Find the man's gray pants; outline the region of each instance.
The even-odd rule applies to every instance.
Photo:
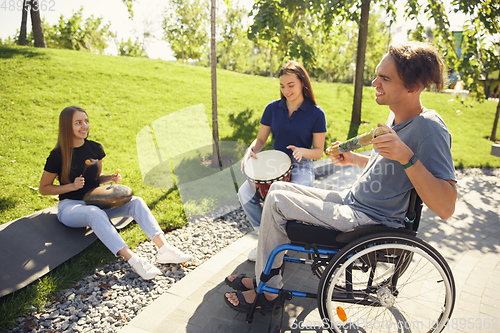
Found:
[[[259,233],[255,271],[257,283],[261,282],[260,277],[269,256],[273,249],[279,245],[290,243],[286,231],[286,224],[288,220],[296,220],[322,227],[344,231],[364,225],[378,224],[361,212],[353,210],[348,206],[343,204],[343,197],[336,192],[280,181],[272,184],[265,200]],[[269,280],[266,285],[270,287],[281,289],[283,285],[281,275],[278,274]],[[278,268],[282,265],[284,252],[280,252],[275,258],[272,268]]]

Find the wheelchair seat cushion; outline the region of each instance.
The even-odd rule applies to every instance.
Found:
[[[301,245],[309,245],[313,244],[320,245],[324,247],[330,247],[339,248],[343,247],[346,243],[340,243],[336,241],[337,236],[343,232],[333,229],[325,228],[309,224],[304,223],[299,221],[292,220],[287,222],[287,233],[290,240],[292,244]]]
[[[395,228],[389,227],[382,225],[370,225],[372,226],[361,227],[349,230],[345,232],[338,235],[335,241],[342,243],[349,243],[362,237],[373,234],[380,233],[395,233],[393,232],[403,233],[414,237],[417,233],[413,230],[402,228]]]
[[[351,242],[364,236],[372,234],[397,232],[415,236],[416,232],[408,229],[400,228],[393,228],[381,225],[370,226],[357,228],[342,232],[338,230],[326,228],[304,223],[299,221],[292,220],[287,222],[287,234],[292,244],[310,246],[308,245],[314,244],[321,247],[334,248],[339,249]]]

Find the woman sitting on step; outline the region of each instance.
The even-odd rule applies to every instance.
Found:
[[[83,200],[85,194],[103,184],[113,182],[119,183],[122,179],[120,173],[105,175],[102,171],[102,159],[106,156],[101,144],[87,139],[90,126],[87,114],[82,108],[74,106],[68,106],[60,113],[58,142],[47,159],[40,182],[39,191],[42,195],[59,195],[58,212],[57,216],[60,222],[69,227],[77,228],[90,226],[96,235],[114,255],[120,255],[126,259],[134,271],[146,280],[153,279],[160,273],[159,269],[144,259],[133,253],[110,222],[109,218],[129,216],[135,220],[146,234],[158,247],[157,262],[162,264],[171,263],[182,263],[190,260],[192,256],[184,253],[175,247],[167,244],[164,234],[151,212],[142,198],[135,196],[127,203],[119,207],[107,209],[102,209],[93,205],[86,205]],[[53,184],[57,176],[60,184]],[[87,160],[96,162],[88,164]]]

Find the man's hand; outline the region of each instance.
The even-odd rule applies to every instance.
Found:
[[[369,160],[370,157],[359,154],[348,151],[341,154],[333,156],[334,155],[329,155],[329,160],[336,165],[341,166],[355,166],[361,168],[365,168]],[[331,144],[333,146],[341,143],[339,140]]]
[[[378,127],[384,127],[390,131],[390,133],[378,136],[372,140],[373,147],[379,151],[381,156],[398,162],[403,165],[408,163],[414,154],[414,152],[398,137],[397,133],[386,125],[378,123]]]

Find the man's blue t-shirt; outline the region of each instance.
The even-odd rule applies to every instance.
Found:
[[[274,141],[273,146],[275,150],[283,151],[292,157],[293,150],[285,148],[291,145],[304,148],[311,148],[313,143],[313,133],[326,133],[326,121],[325,114],[321,107],[312,103],[309,99],[305,98],[301,106],[289,116],[285,97],[283,99],[272,101],[266,107],[260,122],[263,125],[271,127],[271,131]]]

